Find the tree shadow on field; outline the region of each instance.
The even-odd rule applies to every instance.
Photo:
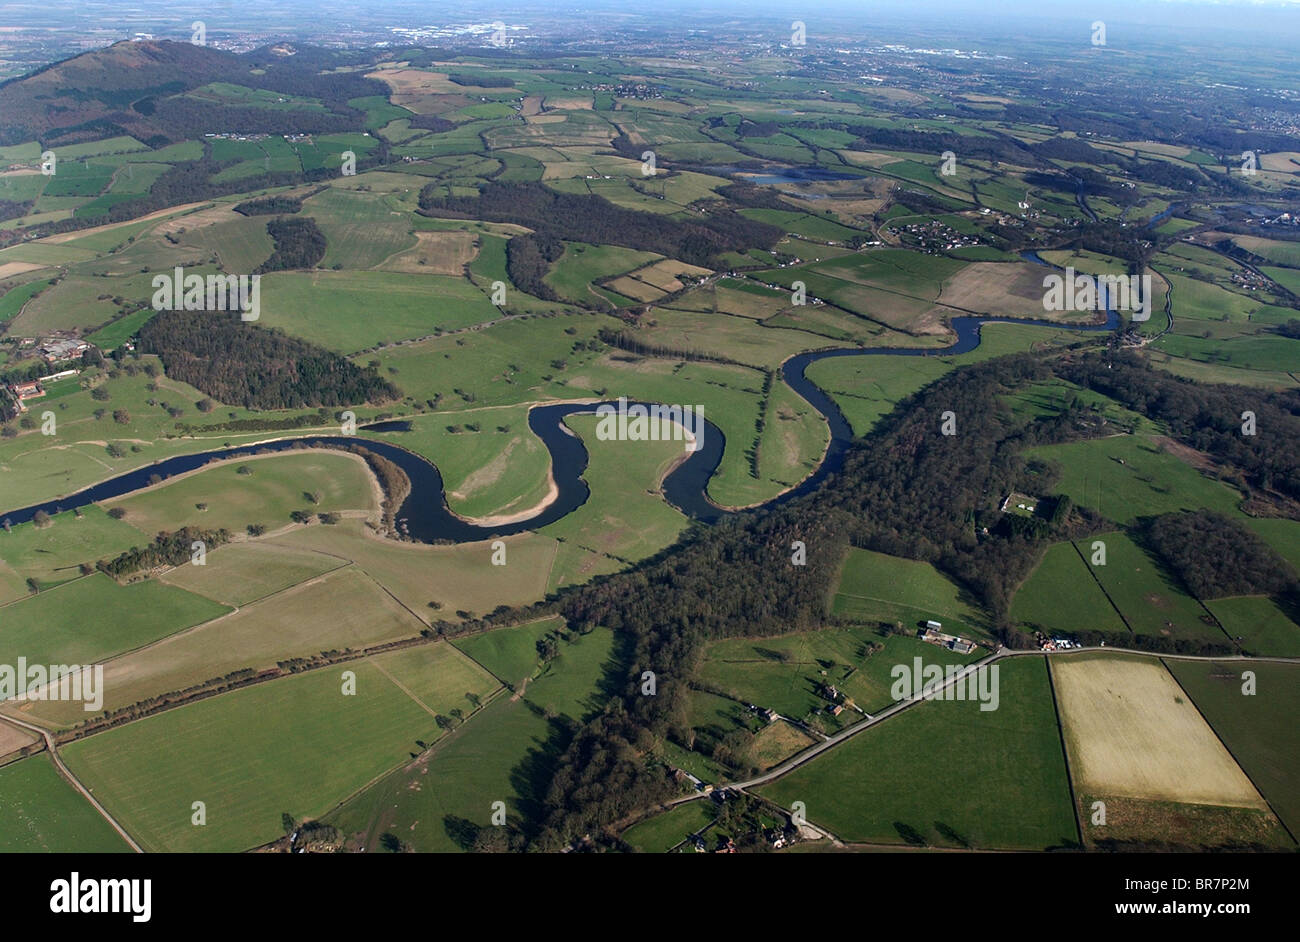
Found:
[[[601,673],[593,692],[581,702],[590,711],[578,719],[583,720],[601,709],[610,699],[623,696],[627,693],[629,682],[638,692],[641,682],[640,672],[634,672],[632,662],[635,656],[635,639],[631,632],[615,631],[614,643],[608,659],[601,666]]]
[[[908,844],[914,846],[926,846],[927,843],[923,835],[913,827],[903,822],[895,821],[893,826],[902,839]]]
[[[953,828],[943,822],[935,821],[934,826],[937,833],[946,840],[963,848],[969,848],[972,846],[969,840],[964,837]]]
[[[450,839],[463,850],[468,851],[472,848],[480,830],[479,826],[468,819],[447,813],[443,820],[445,831]]]
[[[545,815],[544,801],[560,758],[572,740],[576,727],[567,717],[552,717],[547,719],[547,733],[545,738],[533,738],[533,745],[509,773],[510,786],[518,797],[516,807],[522,819],[522,831],[530,840],[539,830]],[[538,715],[545,715],[541,708],[525,700],[524,705]]]

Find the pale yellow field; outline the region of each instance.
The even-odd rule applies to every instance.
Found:
[[[1078,790],[1092,794],[1264,809],[1267,805],[1163,664],[1156,659],[1107,655],[1085,655],[1049,658],[1071,769]]]
[[[424,231],[415,233],[417,240],[416,246],[395,255],[384,261],[379,267],[384,270],[419,274],[464,275],[464,265],[469,264],[478,254],[475,236],[467,231]]]
[[[34,734],[6,723],[0,723],[0,759],[5,756],[35,742],[37,738]]]
[[[1149,141],[1129,141],[1123,143],[1123,146],[1131,149],[1172,157],[1183,158],[1191,154],[1191,149],[1184,146],[1165,144]]]
[[[648,302],[654,301],[664,296],[665,292],[628,276],[623,276],[609,283],[608,288],[637,301]]]
[[[712,270],[673,259],[665,259],[647,268],[646,271],[656,271],[665,272],[675,277],[686,275],[697,277],[702,277],[712,274]],[[638,272],[639,277],[644,273]]]
[[[425,622],[437,619],[457,620],[456,611],[463,609],[483,615],[501,604],[514,605],[526,604],[544,595],[558,544],[553,539],[530,532],[503,538],[508,548],[508,565],[491,566],[492,550],[488,542],[436,546],[383,539],[369,533],[361,520],[345,519],[335,526],[308,526],[275,538],[274,544],[312,549],[354,562]],[[443,607],[437,611],[428,607],[429,601],[438,601]]]
[[[844,157],[849,163],[861,166],[880,167],[893,163],[899,162],[901,158],[882,153],[847,150],[838,151],[840,156]]]
[[[6,278],[31,271],[46,267],[40,264],[23,262],[9,262],[5,263],[0,263],[0,279]]]
[[[1265,171],[1274,171],[1286,173],[1293,173],[1300,172],[1300,153],[1294,152],[1278,152],[1261,155],[1259,159],[1260,165]]]
[[[566,97],[547,97],[544,102],[544,108],[548,110],[591,110],[593,103],[591,96],[570,96]]]

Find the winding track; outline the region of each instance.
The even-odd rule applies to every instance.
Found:
[[[58,752],[52,735],[48,730],[7,715],[0,719],[40,735],[46,744],[46,750],[52,759],[58,773],[87,800],[90,804],[114,829],[136,853],[143,853],[143,849],[77,778],[65,764]]]

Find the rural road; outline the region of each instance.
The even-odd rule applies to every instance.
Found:
[[[53,738],[49,732],[40,727],[9,716],[3,716],[3,720],[38,734],[44,739],[49,753],[60,775],[74,787],[119,834],[135,852],[143,854],[143,850],[128,833],[79,781],[66,766],[57,752]]]
[[[914,697],[895,702],[886,708],[789,758],[761,775],[747,780],[723,785],[719,788],[743,790],[760,786],[774,780],[803,765],[862,731],[879,723],[923,701],[925,697]],[[967,666],[973,668],[987,666],[1005,658],[1023,656],[1067,657],[1084,653],[1109,652],[1147,656],[1173,660],[1260,663],[1297,663],[1300,659],[1283,657],[1249,657],[1241,655],[1211,656],[1167,654],[1143,650],[1108,647],[1079,647],[1061,651],[1047,652],[1036,650],[1013,650],[1003,647],[982,659]],[[666,803],[666,808],[705,797],[703,792],[681,797]],[[926,689],[936,693],[956,683],[958,676],[952,676]]]

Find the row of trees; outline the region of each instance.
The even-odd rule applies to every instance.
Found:
[[[174,532],[161,532],[156,535],[153,542],[142,548],[134,547],[111,560],[99,560],[95,567],[115,578],[120,578],[141,570],[146,570],[161,566],[177,566],[190,562],[193,542],[202,542],[206,551],[229,541],[231,534],[225,529],[205,530],[193,527],[186,527]]]

